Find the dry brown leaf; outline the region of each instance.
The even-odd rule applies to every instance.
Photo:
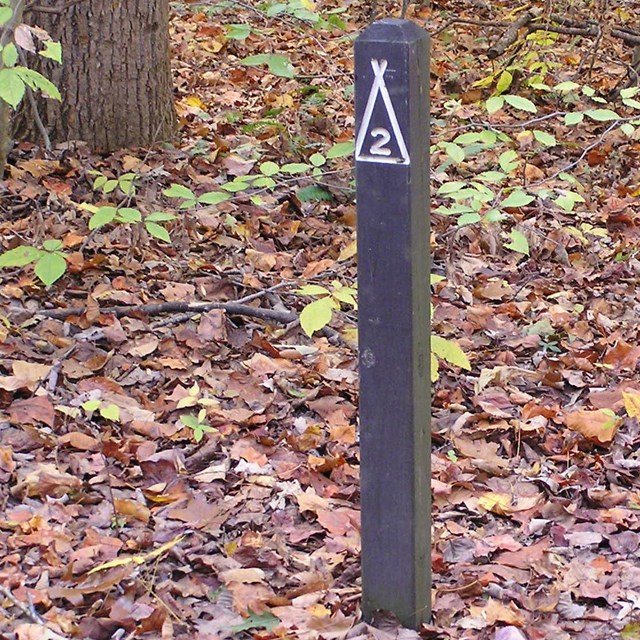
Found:
[[[606,409],[602,409],[597,411],[581,410],[564,413],[565,424],[571,429],[580,433],[589,440],[601,444],[609,444],[613,439],[622,420],[610,410]]]

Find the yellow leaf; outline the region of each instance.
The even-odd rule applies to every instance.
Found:
[[[333,310],[336,306],[335,302],[330,297],[326,297],[314,301],[307,305],[302,311],[300,315],[300,322],[301,326],[307,335],[311,337],[315,331],[322,329],[331,321]]]
[[[480,497],[478,502],[479,506],[488,511],[501,515],[507,514],[511,509],[511,495],[507,494],[488,493]]]
[[[173,539],[156,549],[146,554],[129,556],[114,559],[114,560],[103,563],[93,568],[87,572],[87,576],[102,570],[124,565],[131,564],[141,565],[147,561],[164,553],[183,540],[185,536],[183,535],[178,535]]]
[[[634,418],[638,418],[640,415],[640,392],[634,391],[622,391],[622,394],[625,408],[629,417]]]
[[[431,347],[432,351],[436,356],[445,361],[456,366],[469,370],[471,368],[467,356],[456,342],[437,336],[431,335]]]
[[[205,104],[198,96],[192,95],[193,96],[188,96],[185,100],[186,103],[190,106],[195,107],[201,109],[206,109],[206,105]]]
[[[438,361],[433,352],[430,354],[431,358],[431,381],[436,382],[439,377],[439,366]]]

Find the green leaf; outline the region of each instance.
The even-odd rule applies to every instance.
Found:
[[[53,252],[57,251],[62,248],[63,244],[59,239],[48,239],[43,242],[43,249],[48,252]]]
[[[226,26],[226,35],[228,39],[244,40],[250,35],[252,30],[250,26],[245,24],[231,24]]]
[[[318,296],[322,296],[329,295],[330,291],[324,287],[319,285],[309,284],[308,285],[304,285],[296,290],[296,293],[303,295]]]
[[[13,9],[10,7],[0,7],[0,26],[7,24],[11,20],[13,16]]]
[[[235,178],[234,180],[225,184],[221,185],[221,188],[232,193],[236,193],[248,189],[250,186],[247,180],[243,180],[239,178]]]
[[[93,185],[94,190],[102,189],[106,183],[108,179],[107,177],[103,175],[99,175],[95,180],[93,184]]]
[[[528,256],[530,255],[529,248],[529,244],[527,239],[525,235],[517,229],[513,229],[510,234],[511,242],[506,244],[505,246],[510,249],[517,253],[521,253]]]
[[[553,135],[543,131],[535,130],[533,133],[534,137],[538,142],[544,146],[549,147],[556,146],[557,142],[555,137]]]
[[[129,224],[132,223],[137,223],[142,220],[142,216],[139,210],[134,208],[124,207],[119,209],[117,215],[117,220],[120,222]]]
[[[92,216],[89,221],[89,229],[94,230],[112,222],[115,218],[117,214],[117,208],[112,206],[106,206],[104,207],[100,207]]]
[[[635,132],[635,127],[630,123],[626,123],[620,126],[620,128],[625,135],[629,137],[633,136]]]
[[[460,135],[455,138],[454,143],[461,145],[467,145],[482,142],[482,138],[480,133],[474,132],[469,132]]]
[[[443,184],[438,188],[437,193],[442,195],[455,193],[467,187],[467,183],[460,181],[451,181]]]
[[[328,201],[328,202],[333,201],[333,196],[326,190],[319,186],[311,185],[300,189],[295,193],[301,202]]]
[[[504,96],[491,96],[486,102],[485,106],[489,114],[495,113],[504,107]]]
[[[555,199],[555,203],[565,211],[570,213],[574,208],[576,203],[579,202],[585,203],[585,199],[580,194],[570,191],[563,191],[561,195],[560,195]]]
[[[10,105],[15,109],[17,107],[25,93],[25,85],[17,72],[16,68],[6,69],[0,69],[0,98]]]
[[[496,87],[496,93],[503,94],[511,85],[513,80],[513,76],[508,70],[504,70],[501,74],[497,82]]]
[[[332,297],[336,300],[342,303],[353,307],[357,307],[357,303],[354,297],[354,291],[349,288],[345,288],[336,290],[332,293]]]
[[[241,624],[232,626],[229,631],[232,633],[238,633],[252,629],[265,629],[269,632],[280,624],[280,620],[271,613],[266,611],[261,614],[257,614],[250,609],[248,609],[249,617],[243,622]]]
[[[221,192],[208,192],[198,197],[197,201],[201,204],[215,205],[228,200],[231,196],[229,194]]]
[[[506,214],[498,209],[493,208],[488,211],[484,214],[484,220],[491,223],[494,222],[499,222],[507,218],[507,214]]]
[[[471,213],[467,213],[460,215],[457,221],[457,225],[460,227],[479,222],[481,220],[481,216],[478,213],[475,212]]]
[[[44,50],[40,51],[39,54],[42,57],[54,60],[55,62],[62,63],[62,48],[60,43],[48,40],[44,41]]]
[[[120,409],[116,404],[111,404],[105,405],[101,404],[99,408],[99,412],[101,416],[105,419],[115,422],[120,422]]]
[[[178,217],[172,213],[164,212],[154,212],[145,217],[145,222],[161,222],[174,220]]]
[[[311,165],[303,163],[289,163],[285,164],[281,167],[281,171],[290,175],[299,173],[303,173],[307,171],[311,168]]]
[[[440,336],[431,335],[431,350],[437,357],[453,365],[468,370],[472,369],[470,363],[465,353],[455,341],[448,340]]]
[[[623,101],[622,101],[624,105],[634,109],[640,109],[640,103],[638,100],[630,99],[623,99]]]
[[[620,95],[622,99],[628,99],[633,97],[640,93],[640,87],[630,87],[620,90]]]
[[[494,145],[498,138],[497,132],[487,130],[480,132],[480,141],[487,145]]]
[[[251,187],[258,188],[265,188],[270,189],[274,187],[277,183],[273,178],[264,176],[254,179],[251,184]]]
[[[197,429],[201,426],[199,421],[197,417],[193,414],[187,414],[180,417],[180,422],[189,428],[193,429]]]
[[[251,66],[262,64],[266,64],[269,58],[269,54],[262,54],[258,54],[246,57],[239,62],[244,65]]]
[[[31,69],[23,67],[15,67],[16,72],[24,83],[34,90],[40,90],[49,97],[56,100],[61,101],[61,95],[56,86],[41,74]]]
[[[271,161],[267,161],[260,165],[259,169],[262,174],[266,176],[271,176],[275,175],[280,172],[280,167],[276,163]]]
[[[156,238],[170,244],[171,240],[169,232],[163,227],[154,222],[145,221],[145,227],[150,234],[151,235]]]
[[[564,120],[566,126],[570,126],[578,124],[582,122],[584,118],[584,112],[572,112],[565,114]]]
[[[495,171],[486,171],[477,175],[475,179],[491,184],[500,183],[507,177],[506,173]]]
[[[518,154],[513,150],[507,150],[500,155],[498,161],[501,168],[505,173],[509,173],[518,167]]]
[[[523,191],[518,189],[511,192],[509,196],[502,201],[501,206],[507,208],[521,207],[526,205],[533,201],[535,197],[530,195]]]
[[[90,412],[94,412],[100,408],[101,402],[99,399],[92,399],[88,400],[81,404],[81,406],[85,411]]]
[[[247,57],[240,61],[242,65],[258,65],[266,63],[271,73],[280,77],[291,78],[295,78],[295,70],[289,59],[285,56],[278,54],[259,54]]]
[[[430,274],[430,284],[433,285],[440,282],[445,281],[446,281],[446,277],[443,276],[438,274],[432,274],[434,273]]]
[[[134,195],[135,191],[134,178],[128,179],[124,179],[122,176],[118,181],[118,185],[121,191],[126,195]]]
[[[11,42],[6,45],[2,51],[2,59],[4,66],[9,67],[13,67],[17,63],[18,57],[18,52],[16,47],[14,43]]]
[[[43,252],[39,249],[31,246],[25,245],[10,250],[0,255],[0,268],[5,267],[22,267],[38,260],[41,256]]]
[[[161,192],[166,196],[172,198],[178,198],[191,200],[195,200],[196,198],[195,194],[188,188],[178,184],[174,184]]]
[[[563,93],[567,93],[576,90],[581,86],[575,82],[571,81],[568,81],[557,84],[552,90]]]
[[[584,112],[585,115],[595,121],[608,121],[619,120],[620,116],[616,112],[609,109],[592,109]]]
[[[43,253],[36,263],[34,271],[36,275],[46,286],[50,286],[56,281],[65,273],[67,266],[65,258],[60,253]]]
[[[326,326],[331,320],[333,311],[335,304],[330,297],[325,297],[307,304],[300,314],[300,324],[305,333],[311,338],[314,332],[319,330]]]
[[[444,149],[446,153],[454,162],[459,163],[463,162],[465,158],[465,152],[461,147],[454,143],[444,143]]]
[[[326,155],[327,159],[333,159],[348,156],[354,153],[354,140],[334,144],[328,151]]]
[[[118,186],[118,180],[114,179],[108,179],[104,184],[102,187],[103,192],[106,194],[112,193]]]
[[[532,113],[537,113],[537,108],[532,101],[526,98],[520,96],[512,95],[505,95],[504,98],[507,103],[514,108],[520,110]]]
[[[326,163],[326,159],[322,154],[318,153],[314,153],[309,157],[309,161],[314,167],[318,167],[322,166]]]

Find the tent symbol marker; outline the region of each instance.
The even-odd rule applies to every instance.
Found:
[[[385,81],[384,75],[388,65],[388,61],[384,59],[371,59],[371,64],[374,74],[374,80],[371,88],[356,142],[356,161],[408,165],[410,161],[409,155]],[[369,131],[373,112],[378,96],[382,98],[391,127],[392,132],[383,127],[375,127]],[[395,139],[400,155],[393,155],[391,150],[386,145],[392,138],[392,133]],[[370,136],[373,140],[367,151],[363,151],[364,144]]]

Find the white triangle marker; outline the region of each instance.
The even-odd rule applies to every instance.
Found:
[[[365,109],[362,122],[357,136],[355,153],[356,161],[408,165],[410,161],[408,152],[387,87],[384,80],[384,74],[387,68],[388,61],[384,59],[379,60],[371,59],[371,63],[374,73],[374,79]],[[391,155],[392,151],[386,145],[391,139],[391,133],[383,127],[376,127],[369,131],[373,111],[378,95],[382,97],[397,145],[400,152],[400,157]],[[369,134],[375,140],[371,145],[368,153],[363,153],[363,146]]]

